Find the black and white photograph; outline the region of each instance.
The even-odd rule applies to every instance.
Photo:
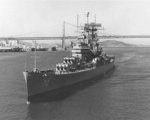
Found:
[[[0,120],[150,120],[150,0],[0,0]]]

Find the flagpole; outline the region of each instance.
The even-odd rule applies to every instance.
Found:
[[[34,44],[35,48],[34,55],[34,70],[35,72],[37,68],[36,61],[37,63],[36,58],[36,41],[34,41],[35,46]]]
[[[26,71],[26,65],[27,67],[26,62],[26,54],[28,53],[25,53],[24,61],[25,61],[24,67],[25,69],[25,73]]]

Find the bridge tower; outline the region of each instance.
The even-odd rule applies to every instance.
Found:
[[[62,41],[62,47],[64,51],[65,49],[65,20],[63,23],[63,30],[62,34],[63,32]]]

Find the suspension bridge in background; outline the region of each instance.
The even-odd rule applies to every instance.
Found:
[[[48,40],[62,40],[62,48],[65,48],[65,40],[68,40],[77,39],[78,36],[50,36],[48,37],[0,37],[0,41],[7,40],[5,41],[10,40],[15,40],[19,41],[28,40],[38,40],[42,41],[45,40],[43,41]],[[103,36],[98,36],[99,39],[116,39],[123,38],[121,39],[128,38],[150,38],[150,35],[101,35]]]
[[[75,39],[78,37],[76,36],[62,36],[64,37],[60,36],[51,36],[47,37],[0,37],[0,40],[64,40]],[[121,38],[150,38],[150,35],[101,35],[103,36],[98,36],[98,38],[102,39],[106,39]]]
[[[77,24],[77,26],[70,23],[64,21],[63,24],[63,29],[62,34],[63,32],[62,36],[56,36],[40,37],[24,37],[26,36],[22,37],[0,37],[0,41],[8,41],[15,40],[19,41],[28,40],[34,41],[32,40],[36,41],[37,40],[43,41],[48,40],[54,40],[52,41],[57,40],[62,40],[62,48],[65,48],[65,40],[70,40],[77,39],[78,36],[77,35],[75,36],[70,36],[66,35],[66,24],[67,24],[76,28],[77,28],[77,33],[78,31],[79,26]],[[150,35],[110,35],[106,34],[104,35],[99,35],[98,38],[101,39],[115,39],[113,38],[117,39],[122,38],[122,39],[127,38],[150,38]],[[83,29],[81,25],[80,27]]]

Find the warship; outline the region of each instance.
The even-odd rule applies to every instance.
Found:
[[[33,96],[41,95],[48,92],[52,92],[58,89],[62,88],[81,82],[88,80],[100,75],[102,75],[108,72],[114,68],[115,56],[111,56],[106,54],[103,50],[99,43],[98,35],[97,31],[100,30],[101,24],[98,24],[94,22],[90,23],[85,23],[83,31],[74,42],[71,42],[71,48],[72,46],[71,53],[72,53],[71,57],[64,57],[62,63],[60,63],[56,64],[55,68],[48,70],[40,70],[36,68],[33,69],[33,71],[27,71],[23,72],[27,88],[28,98],[29,103],[35,97]]]

